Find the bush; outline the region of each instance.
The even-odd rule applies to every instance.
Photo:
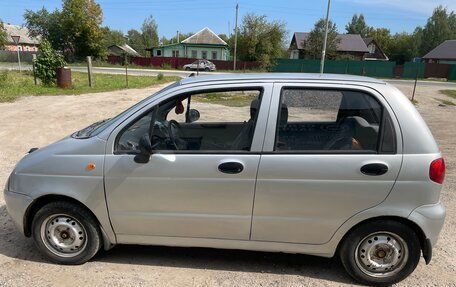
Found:
[[[54,50],[49,42],[44,39],[39,46],[40,52],[37,58],[35,65],[35,71],[36,75],[41,81],[43,85],[50,85],[55,84],[56,78],[56,69],[64,66],[65,62],[63,56],[59,54]]]
[[[164,77],[163,73],[159,73],[157,76],[157,80],[160,81],[164,79]]]

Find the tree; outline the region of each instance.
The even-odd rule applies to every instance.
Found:
[[[146,51],[144,50],[148,47],[145,46],[142,34],[138,31],[134,29],[132,29],[127,32],[128,44],[135,50],[140,54],[144,56],[146,55],[145,53]]]
[[[141,29],[144,45],[145,47],[149,48],[153,47],[157,47],[159,43],[158,32],[158,26],[155,21],[152,15],[147,18],[144,21],[142,25]]]
[[[388,55],[391,60],[397,62],[398,64],[402,64],[407,61],[411,61],[414,56],[416,55],[414,45],[413,46],[414,39],[413,35],[404,32],[402,33],[397,33],[391,37],[390,44],[388,48]]]
[[[80,59],[88,56],[92,56],[96,58],[103,58],[106,54],[106,49],[103,34],[101,27],[103,17],[101,7],[93,0],[64,0],[61,14],[63,31],[68,44],[68,48],[73,51],[75,56]]]
[[[39,46],[40,52],[35,63],[35,71],[36,75],[41,81],[45,85],[50,85],[55,84],[56,76],[56,68],[60,68],[64,66],[65,62],[62,55],[58,54],[52,47],[51,44],[47,40],[43,40]]]
[[[103,27],[102,30],[103,30],[104,38],[104,42],[105,42],[107,46],[116,45],[122,45],[128,42],[122,31],[118,30],[112,30],[108,28],[110,27]]]
[[[61,11],[57,10],[51,13],[44,8],[35,12],[27,9],[24,15],[27,27],[30,30],[31,36],[36,36],[41,35],[44,39],[48,40],[54,49],[61,50],[69,57],[82,58],[86,56],[93,56],[96,58],[102,58],[106,53],[103,31],[101,27],[102,19],[102,11],[100,6],[93,0],[63,0],[63,6]]]
[[[285,22],[276,21],[268,22],[266,15],[257,15],[252,13],[244,16],[239,30],[237,55],[240,60],[253,61],[258,61],[263,69],[266,69],[273,65],[274,60],[281,56],[287,34]]]
[[[47,9],[43,8],[35,12],[30,10],[26,10],[24,14],[24,18],[26,22],[25,26],[29,29],[30,36],[35,37],[39,36],[49,41],[54,49],[63,51],[67,45],[66,44],[64,38],[62,24],[61,13],[57,9],[51,14]]]
[[[360,34],[363,38],[367,36],[368,33],[371,28],[366,24],[365,19],[363,14],[358,15],[354,14],[351,21],[345,27],[346,30],[348,34]]]
[[[324,41],[325,29],[326,21],[322,18],[315,23],[314,27],[311,31],[307,40],[304,44],[305,50],[305,57],[311,59],[321,59],[322,50]],[[329,59],[335,59],[337,56],[337,46],[340,41],[338,37],[337,28],[336,24],[329,20],[328,25],[328,32],[326,50],[326,57]]]
[[[390,30],[386,28],[371,28],[368,33],[367,36],[373,38],[384,52],[388,55],[390,51],[391,39],[391,37]]]
[[[456,39],[456,16],[454,12],[448,12],[447,9],[442,7],[443,6],[439,6],[434,9],[432,16],[428,19],[426,24],[422,31],[422,39],[420,49],[422,55],[426,54],[444,41],[450,39]]]
[[[2,20],[0,18],[0,48],[2,48],[7,42],[7,34],[4,28]]]

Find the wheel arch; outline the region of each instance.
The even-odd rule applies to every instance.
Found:
[[[35,215],[38,211],[40,209],[47,204],[53,202],[60,201],[72,203],[82,207],[91,214],[96,221],[100,229],[102,236],[104,250],[110,250],[114,245],[109,239],[104,229],[96,215],[84,204],[78,200],[68,196],[55,194],[47,194],[49,195],[44,195],[34,200],[27,209],[24,216],[24,235],[31,238],[32,232],[32,222]]]
[[[363,220],[358,223],[350,228],[344,235],[339,242],[337,246],[336,253],[338,254],[341,246],[345,240],[348,236],[350,234],[356,229],[360,226],[365,224],[372,223],[376,221],[385,220],[393,221],[401,223],[409,227],[414,231],[417,236],[419,240],[421,249],[423,253],[423,256],[427,265],[430,261],[432,256],[432,249],[429,245],[429,240],[427,240],[424,231],[420,228],[418,224],[406,218],[397,216],[377,216],[379,217],[374,217]]]

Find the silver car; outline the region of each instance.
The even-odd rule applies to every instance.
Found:
[[[183,70],[184,69],[188,71],[191,70],[197,70],[210,72],[208,71],[215,71],[216,69],[216,68],[215,64],[207,60],[197,60],[190,64],[188,64],[183,66]]]
[[[384,285],[398,282],[413,272],[422,255],[428,264],[445,218],[445,210],[439,199],[445,172],[444,160],[430,131],[410,101],[396,88],[376,79],[338,75],[288,74],[231,74],[183,79],[136,104],[116,117],[95,123],[47,147],[34,149],[17,164],[6,184],[5,197],[9,214],[23,235],[33,237],[39,250],[51,261],[63,264],[80,264],[89,260],[103,247],[106,251],[117,244],[132,244],[203,247],[311,254],[326,257],[339,256],[348,274],[363,284]]]

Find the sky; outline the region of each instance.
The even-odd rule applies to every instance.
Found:
[[[236,0],[96,0],[102,7],[104,20],[103,25],[126,33],[130,29],[134,28],[139,30],[144,19],[151,15],[156,19],[159,36],[172,37],[179,31],[183,33],[196,32],[207,26],[217,34],[227,34],[234,31]],[[339,32],[344,33],[346,24],[350,21],[354,13],[363,13],[369,26],[389,28],[392,33],[401,32],[412,32],[418,26],[424,26],[431,15],[434,8],[441,5],[452,11],[456,11],[456,0],[331,0],[330,18],[337,24]],[[239,24],[244,14],[253,13],[267,16],[269,20],[277,20],[286,22],[289,40],[295,32],[303,32],[310,31],[317,20],[326,16],[327,0],[239,0]],[[0,0],[0,19],[7,23],[20,25],[24,23],[23,15],[26,9],[37,10],[44,7],[50,10],[61,9],[61,0]]]

